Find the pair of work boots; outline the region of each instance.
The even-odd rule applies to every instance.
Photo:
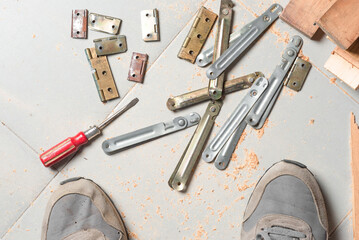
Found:
[[[244,216],[242,225],[241,240],[323,240],[328,239],[328,222],[324,200],[319,186],[311,172],[303,164],[285,159],[269,168],[257,184],[249,200]],[[60,187],[52,196],[46,210],[42,228],[42,240],[76,240],[80,239],[89,240],[127,240],[128,236],[122,219],[111,200],[101,188],[90,180],[82,178],[74,178],[61,183]],[[172,239],[182,239],[179,235]]]

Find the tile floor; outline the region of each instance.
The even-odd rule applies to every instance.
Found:
[[[351,90],[338,80],[334,83],[329,79],[333,76],[322,67],[335,46],[324,36],[316,41],[311,41],[280,20],[275,23],[228,73],[229,79],[259,70],[269,77],[280,59],[280,55],[289,37],[296,34],[304,38],[303,54],[314,64],[303,89],[299,94],[287,89],[283,90],[264,130],[258,131],[247,128],[245,132],[246,136],[227,170],[222,172],[201,160],[186,194],[172,191],[168,186],[167,181],[183,152],[195,128],[185,130],[112,156],[105,155],[100,147],[103,139],[115,136],[194,111],[203,114],[206,107],[205,103],[174,113],[165,108],[168,96],[176,95],[207,85],[205,70],[177,58],[177,54],[195,16],[197,9],[202,5],[217,12],[220,0],[190,0],[84,1],[41,1],[5,0],[0,2],[0,21],[2,28],[3,53],[0,57],[0,67],[2,75],[0,82],[0,155],[3,166],[0,170],[0,211],[4,214],[0,223],[0,238],[4,240],[19,239],[40,239],[43,212],[51,194],[62,180],[76,176],[81,176],[95,180],[109,194],[123,215],[132,239],[239,239],[241,221],[244,209],[255,183],[268,167],[275,162],[285,158],[300,161],[307,165],[317,178],[323,190],[327,202],[330,221],[331,240],[352,239],[351,226],[351,194],[349,128],[350,111],[358,114],[359,93]],[[102,104],[98,97],[83,49],[92,46],[92,40],[108,35],[90,31],[88,40],[77,40],[70,37],[71,9],[83,9],[123,19],[120,33],[126,35],[128,44],[127,53],[110,56],[109,61],[122,99]],[[104,130],[103,136],[93,142],[71,160],[53,169],[44,169],[38,158],[38,154],[64,138],[86,129],[90,124],[98,124],[111,110],[137,96],[141,100],[135,107]],[[279,2],[284,7],[289,0],[235,0],[233,29],[237,30],[263,12],[274,2]],[[160,17],[161,42],[144,43],[141,38],[140,10],[158,8]],[[126,81],[130,57],[133,51],[146,53],[150,56],[144,85]],[[211,137],[215,135],[246,91],[227,95]],[[258,167],[251,164],[255,157],[260,161]],[[205,46],[213,44],[213,33]]]

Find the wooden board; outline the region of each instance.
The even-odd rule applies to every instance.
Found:
[[[285,8],[280,16],[281,19],[304,34],[310,38],[312,38],[319,28],[316,23],[322,16],[332,5],[337,0],[291,0]]]
[[[359,128],[355,120],[355,117],[353,113],[351,115],[351,145],[352,167],[352,176],[353,186],[352,190],[353,194],[353,226],[354,240],[359,240]]]
[[[331,55],[325,64],[324,67],[338,78],[340,79],[348,85],[355,90],[359,88],[359,68],[356,67],[334,51],[333,51]]]
[[[357,41],[347,50],[345,50],[339,47],[336,47],[334,51],[339,55],[352,64],[358,68],[359,68],[359,41]]]
[[[335,41],[337,45],[344,49],[348,49],[359,37],[359,0],[337,0],[325,13],[319,20],[317,23],[322,30],[333,40]]]

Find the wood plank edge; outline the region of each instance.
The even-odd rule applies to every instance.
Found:
[[[316,29],[315,31],[310,31],[310,32],[305,30],[301,25],[297,24],[295,24],[289,20],[289,19],[284,16],[286,15],[283,15],[283,12],[280,16],[281,21],[282,20],[289,25],[306,36],[307,37],[311,39],[313,38],[313,37],[319,29],[318,25]]]
[[[352,187],[353,207],[353,239],[355,240],[359,240],[359,185],[359,150],[359,127],[356,121],[355,117],[353,113],[351,113],[351,137],[350,141],[351,147],[351,154],[352,162],[351,160],[352,174]]]
[[[335,69],[333,69],[331,62],[331,60],[332,62],[334,57],[339,58],[349,66],[347,67],[351,66],[357,70],[359,74],[359,69],[354,66],[349,62],[341,56],[334,52],[331,55],[328,59],[324,66],[324,68],[334,75],[339,79],[341,80],[353,89],[356,90],[359,88],[359,83],[358,83],[354,85],[347,79],[345,79],[341,76],[339,76],[338,71],[337,73]],[[335,65],[337,65],[336,63]]]

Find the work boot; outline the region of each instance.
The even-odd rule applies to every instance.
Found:
[[[91,240],[128,240],[126,229],[120,215],[109,198],[100,187],[90,180],[82,178],[72,178],[61,183],[61,185],[58,190],[54,192],[47,206],[42,227],[42,240]]]
[[[270,167],[259,181],[256,186],[250,198],[245,211],[242,225],[241,240],[314,240],[324,240],[328,239],[328,220],[324,200],[319,186],[311,172],[302,164],[294,161],[284,160]]]

